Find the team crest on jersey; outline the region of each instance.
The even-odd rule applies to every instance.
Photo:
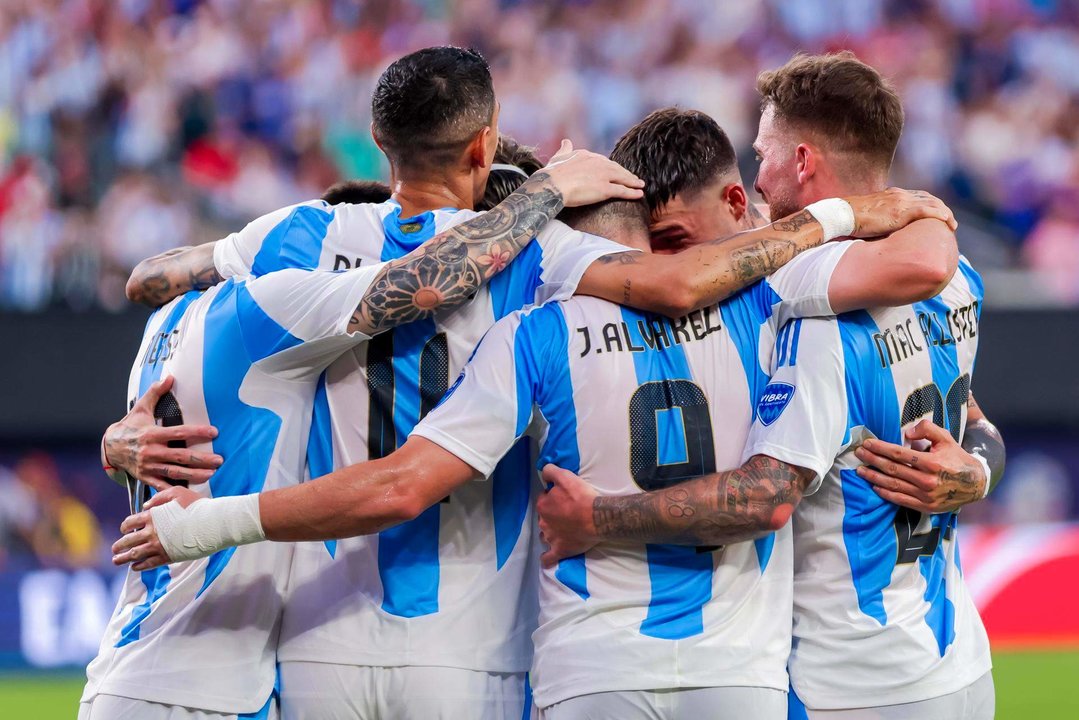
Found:
[[[414,233],[420,231],[423,227],[423,223],[417,222],[412,222],[410,223],[406,223],[399,225],[399,228],[402,233],[409,234]]]
[[[769,426],[777,420],[790,402],[795,392],[795,387],[787,383],[778,382],[769,384],[764,390],[757,404],[757,416],[765,426]]]

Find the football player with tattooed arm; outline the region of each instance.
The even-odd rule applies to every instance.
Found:
[[[505,267],[483,261],[496,252],[509,263],[564,206],[641,195],[639,180],[604,156],[568,149],[492,211],[426,236],[398,257],[337,273],[289,268],[260,277],[232,278],[203,292],[188,292],[162,307],[150,319],[130,377],[129,396],[132,401],[156,383],[164,403],[144,403],[139,410],[168,424],[185,421],[215,429],[214,448],[224,461],[198,493],[219,498],[297,482],[303,475],[308,432],[319,375],[341,353],[392,327],[425,320],[434,313],[467,303]],[[278,545],[271,551],[256,549],[228,551],[210,558],[128,576],[96,659],[89,665],[79,718],[231,718],[273,716],[277,632],[293,548]],[[493,155],[495,135],[488,126],[477,141],[484,163]],[[138,479],[159,488],[166,484],[151,472]],[[434,290],[423,291],[428,277],[442,280]],[[304,214],[295,222],[314,222]],[[158,382],[167,373],[175,380]]]
[[[493,354],[481,370],[466,372],[466,380],[429,419],[459,406],[478,417],[453,423],[452,434],[462,436],[466,446],[474,436],[488,437],[497,447],[490,448],[490,461],[481,461],[456,445],[444,450],[443,440],[427,441],[429,422],[423,422],[398,452],[306,484],[303,494],[266,495],[264,501],[275,507],[295,509],[293,517],[278,517],[275,509],[261,510],[262,526],[272,539],[327,539],[381,531],[398,521],[414,522],[431,503],[446,497],[475,476],[491,474],[491,484],[501,483],[494,463],[514,445],[524,428],[520,408],[532,406],[527,397],[503,386],[501,376],[515,365],[524,373],[522,362],[498,354],[501,350],[484,350],[492,341],[484,342],[477,354]],[[752,372],[762,332],[776,333],[774,329],[762,330],[799,311],[830,312],[829,290],[837,261],[849,248],[850,244],[817,251],[818,261],[794,265],[728,302],[664,325],[658,318],[594,301],[580,300],[581,307],[598,308],[592,329],[575,341],[588,359],[611,357],[611,363],[621,362],[618,372],[598,364],[593,367],[606,381],[595,380],[597,398],[611,379],[619,382],[618,392],[633,391],[641,380],[632,365],[626,366],[627,358],[648,348],[655,350],[649,363],[658,363],[655,371],[675,373],[670,380],[683,388],[685,370],[665,363],[664,348],[680,348],[684,342],[707,347],[704,363],[718,374],[714,384],[738,400],[732,402],[746,413],[741,434],[732,433],[711,443],[720,443],[729,462],[735,463],[750,422],[750,398],[761,389],[761,372]],[[775,633],[770,622],[759,654],[735,652],[723,666],[703,671],[712,685],[727,688],[747,683],[771,687],[772,697],[763,701],[777,714],[785,709],[785,661],[790,632]],[[630,247],[648,249],[647,214],[634,207],[600,207],[588,216],[577,216],[576,227],[616,238]],[[117,562],[136,560],[138,568],[152,567],[167,557],[159,544],[154,548],[153,526],[131,534],[117,545]],[[761,578],[761,558],[771,555],[774,546],[780,557],[790,552],[784,544],[765,543],[740,554],[718,576],[724,584],[732,573]],[[724,134],[707,129],[698,140],[711,146],[722,160],[708,171],[724,178],[736,176],[733,149]],[[190,538],[197,547],[180,552],[213,552],[212,547],[260,539],[230,535],[204,536],[198,533]],[[154,501],[150,513],[181,511],[191,498],[184,490],[173,489]],[[166,538],[199,524],[212,530],[221,528],[213,517],[171,524],[162,519],[161,531]],[[706,552],[707,570],[698,562],[686,570],[692,583],[709,582],[713,558]],[[669,549],[652,564],[660,570],[686,562],[683,552]],[[670,677],[658,678],[645,670],[643,679],[632,680],[631,686],[644,682],[658,689],[673,681]],[[558,692],[539,686],[537,699],[544,706],[560,701]],[[737,230],[745,208],[719,219],[729,230]],[[700,401],[696,398],[681,398],[688,408],[692,404],[693,417],[700,423]],[[831,232],[849,234],[854,219],[848,215]],[[825,203],[804,214],[811,218],[814,211],[828,216],[831,208],[843,210],[834,203]],[[141,528],[149,518],[147,513],[125,523],[125,529]],[[681,605],[659,625],[677,624]],[[691,674],[673,682],[700,683],[702,677]],[[588,694],[599,694],[590,674],[586,673]],[[783,561],[773,564],[768,579],[782,572]],[[712,701],[714,693],[697,693],[697,702]],[[506,410],[513,417],[503,417],[506,401],[512,401],[519,410]],[[660,606],[671,601],[669,594],[663,592],[656,598]],[[760,625],[768,611],[745,620]],[[715,632],[692,642],[715,642]],[[733,405],[725,395],[713,408]],[[164,500],[180,497],[181,503],[157,506]],[[613,672],[603,675],[623,679],[627,673]],[[436,503],[443,511],[454,508],[453,500],[447,505]],[[697,453],[692,464],[715,461],[701,458]],[[645,613],[650,604],[645,598],[638,607]],[[757,702],[759,694],[751,692],[746,702]],[[567,390],[562,387],[552,389],[552,398]],[[593,419],[617,428],[606,417]],[[702,609],[700,604],[686,611],[691,615]],[[548,669],[552,660],[550,648],[545,656]],[[213,501],[210,516],[222,506]],[[679,148],[667,145],[667,153],[679,152]],[[876,234],[867,225],[862,229],[868,234]],[[549,446],[556,457],[558,444]],[[317,504],[333,513],[323,514]],[[766,597],[761,599],[761,607],[766,609]],[[203,503],[196,503],[195,508],[208,507]],[[490,377],[490,383],[475,378]],[[740,608],[746,603],[732,602]],[[769,579],[767,587],[777,584]]]
[[[959,271],[940,295],[908,307],[844,314],[835,321],[810,320],[790,322],[777,336],[770,383],[760,396],[742,467],[651,493],[605,498],[572,473],[549,467],[544,477],[556,487],[540,501],[540,526],[551,545],[546,562],[581,553],[597,543],[629,539],[697,544],[734,543],[767,534],[794,516],[794,649],[791,659],[791,718],[992,718],[994,701],[987,639],[959,570],[957,508],[982,498],[999,480],[1004,464],[1004,443],[969,395],[983,292],[980,277],[963,259]],[[760,79],[765,111],[756,147],[764,158],[757,184],[767,198],[808,196],[778,171],[785,159],[775,146],[819,143],[823,119],[851,112],[850,88],[880,83],[876,73],[847,54],[797,59]],[[910,443],[931,441],[930,452],[912,450]],[[844,128],[833,125],[827,133],[839,136]]]
[[[361,714],[427,717],[437,713],[465,716],[519,714],[531,649],[529,637],[535,622],[531,542],[533,522],[527,484],[532,476],[526,444],[517,447],[498,468],[493,481],[463,488],[415,520],[384,534],[347,543],[298,547],[285,608],[279,654],[284,682],[283,707],[298,717],[311,713],[355,715],[357,703],[389,698],[396,706],[366,708]],[[360,461],[382,457],[403,443],[418,419],[434,405],[494,320],[536,300],[559,299],[590,283],[612,296],[664,311],[685,300],[725,295],[803,248],[820,244],[826,235],[811,214],[797,214],[787,221],[735,240],[732,246],[709,246],[681,258],[648,258],[638,264],[626,255],[604,264],[605,255],[625,248],[555,224],[462,310],[401,328],[345,354],[329,368],[316,390],[307,466],[315,477]],[[446,48],[419,52],[396,62],[381,78],[373,99],[374,132],[389,157],[394,179],[394,199],[385,205],[335,207],[332,214],[319,204],[303,204],[218,243],[214,256],[223,271],[260,274],[291,265],[317,262],[324,267],[377,261],[423,241],[426,234],[469,213],[439,209],[449,201],[465,209],[476,201],[489,160],[485,144],[498,117],[485,64],[474,53]],[[852,200],[858,233],[877,236],[923,216],[951,218],[936,199],[896,192]],[[108,454],[113,465],[126,465],[141,431],[152,434],[150,399],[141,404],[142,412],[113,427]],[[474,134],[438,164],[411,137],[436,137],[448,115],[453,136]],[[156,466],[132,469],[159,477],[192,478],[192,469]],[[360,683],[408,690],[366,693],[359,701],[349,689]],[[408,641],[419,622],[430,631],[422,650]],[[507,262],[500,250],[478,259],[482,266]],[[437,675],[437,686],[455,688],[454,695],[423,692]],[[815,312],[827,312],[822,291],[812,286]],[[694,282],[683,286],[669,281],[673,266]],[[439,290],[438,285],[412,284],[416,296]],[[377,626],[380,643],[363,641]],[[421,114],[408,100],[425,97]]]

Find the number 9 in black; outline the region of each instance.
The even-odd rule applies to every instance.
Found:
[[[634,482],[643,490],[648,491],[666,488],[679,482],[716,471],[715,451],[708,402],[701,388],[689,380],[662,380],[643,384],[631,396],[629,407],[630,441],[630,469]],[[661,448],[661,421],[667,427],[682,427],[682,448]],[[677,458],[677,460],[660,464],[661,449]]]

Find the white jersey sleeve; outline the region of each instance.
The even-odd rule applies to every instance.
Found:
[[[743,463],[754,455],[765,455],[786,463],[812,470],[817,476],[805,494],[816,492],[841,449],[846,435],[848,414],[843,347],[837,323],[833,318],[806,318],[789,321],[777,335],[771,379],[757,400],[754,422],[743,453]]]
[[[838,263],[848,249],[862,240],[852,240],[828,243],[820,247],[801,253],[765,280],[780,299],[775,309],[776,327],[782,327],[789,319],[799,317],[822,317],[834,314],[829,299],[829,286]]]
[[[483,339],[457,381],[440,403],[413,430],[411,434],[426,438],[455,455],[485,476],[490,476],[498,462],[527,429],[532,418],[534,378],[539,371],[529,355],[518,352],[517,331],[520,326],[521,313],[514,313],[495,324]]]
[[[535,241],[542,250],[540,284],[536,291],[535,304],[567,299],[574,294],[585,271],[596,260],[610,254],[639,251],[601,237],[575,230],[556,220],[548,223],[537,236]]]
[[[239,277],[250,275],[259,275],[282,268],[276,267],[259,268],[259,255],[268,240],[272,242],[275,235],[283,236],[290,232],[303,231],[304,227],[297,227],[297,219],[303,220],[305,213],[330,214],[329,206],[323,200],[313,200],[273,211],[254,220],[239,231],[231,234],[216,242],[214,250],[214,264],[222,278]],[[281,253],[275,248],[274,259]],[[297,212],[302,207],[310,210]],[[282,238],[278,238],[279,245]]]
[[[314,271],[288,269],[245,281],[238,292],[237,309],[249,358],[271,372],[285,372],[296,369],[322,369],[348,347],[370,337],[349,328],[349,322],[369,287],[385,264],[377,264],[344,272]]]

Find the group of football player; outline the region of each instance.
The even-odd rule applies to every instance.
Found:
[[[988,638],[962,578],[956,513],[987,495],[1003,472],[1004,446],[970,393],[983,295],[982,280],[956,249],[954,216],[931,194],[888,187],[889,168],[904,124],[901,102],[887,80],[849,53],[797,57],[757,78],[761,101],[756,183],[770,218],[752,203],[729,138],[711,117],[691,109],[659,109],[625,132],[609,158],[564,144],[547,165],[498,131],[499,108],[487,63],[476,51],[435,46],[401,57],[382,74],[372,96],[372,135],[390,163],[390,184],[346,181],[315,200],[274,211],[215,243],[171,251],[140,263],[127,285],[130,299],[155,306],[130,374],[128,415],[107,429],[101,447],[106,473],[128,489],[132,512],[113,548],[115,564],[132,566],[82,696],[79,720],[186,718],[384,719],[871,718],[992,718],[994,699]]]

